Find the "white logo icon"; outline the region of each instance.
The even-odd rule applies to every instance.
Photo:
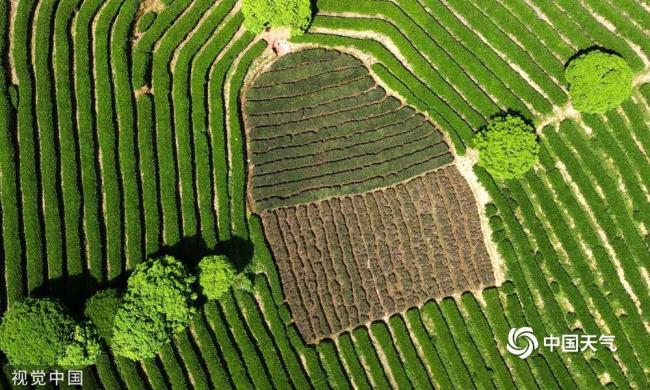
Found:
[[[523,359],[525,359],[531,355],[533,351],[537,349],[539,345],[537,339],[533,333],[532,327],[522,327],[520,328],[512,328],[509,333],[508,338],[508,342],[506,349],[511,353]],[[519,339],[526,339],[526,345],[521,347],[518,343]]]

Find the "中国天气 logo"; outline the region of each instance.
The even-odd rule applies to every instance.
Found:
[[[512,328],[509,333],[508,338],[508,342],[506,348],[509,352],[523,359],[525,359],[531,355],[539,346],[538,340],[534,334],[532,328],[528,327],[522,327],[520,328]]]

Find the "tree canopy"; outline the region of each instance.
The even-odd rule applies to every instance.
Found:
[[[0,324],[0,348],[7,356],[13,366],[22,368],[37,367],[50,367],[55,365],[64,354],[67,346],[72,342],[72,338],[75,328],[75,322],[58,301],[46,298],[42,299],[35,299],[29,298],[24,301],[12,304],[6,311]]]
[[[148,260],[138,265],[128,280],[126,292],[121,305],[115,315],[112,338],[112,346],[116,354],[136,360],[152,357],[166,344],[170,341],[170,336],[186,327],[195,311],[193,305],[196,295],[191,288],[195,278],[189,274],[182,263],[170,256],[165,256],[160,258]]]
[[[237,274],[235,267],[231,264],[225,256],[216,255],[206,257],[201,260],[198,266],[199,273],[198,278],[202,293],[209,299],[219,299],[225,292],[229,290],[233,283]]]
[[[569,63],[565,71],[565,77],[569,85],[569,91],[573,105],[577,111],[589,113],[603,113],[619,105],[630,96],[632,89],[632,83],[633,73],[630,67],[624,59],[617,55],[596,50],[578,56]]]
[[[479,165],[487,169],[496,179],[508,179],[517,177],[528,171],[538,160],[539,147],[534,129],[520,117],[508,114],[491,119],[483,130],[477,133],[474,138],[474,146],[479,150]]]
[[[66,347],[62,356],[57,360],[57,364],[67,368],[82,368],[86,366],[94,364],[98,356],[101,352],[101,348],[98,334],[96,328],[90,324],[83,324],[75,326],[71,341]]]
[[[254,33],[258,33],[269,27],[285,27],[290,29],[294,34],[304,32],[308,27],[312,17],[311,0],[243,0],[242,11],[245,18],[244,23],[247,29]]]
[[[84,309],[85,316],[90,319],[95,326],[100,337],[104,339],[110,345],[111,343],[114,320],[116,314],[122,302],[122,298],[120,292],[115,289],[107,289],[98,292],[86,301]]]

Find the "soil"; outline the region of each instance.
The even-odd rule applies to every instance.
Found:
[[[154,12],[158,14],[164,10],[167,6],[160,0],[140,0],[139,8],[136,14],[136,20],[140,18],[143,15],[149,12]]]
[[[151,93],[152,91],[149,85],[145,85],[134,91],[134,94],[136,99],[141,96],[147,94]]]
[[[265,31],[262,35],[262,39],[266,40],[270,47],[277,56],[281,56],[290,53],[294,50],[294,45],[288,41],[291,35],[290,30],[285,28],[272,28]]]
[[[20,0],[9,0],[10,10],[10,16],[8,26],[8,31],[11,33],[15,24],[15,20],[17,15],[18,1]],[[11,80],[12,84],[17,85],[19,82],[13,57],[12,55],[7,55],[8,59],[9,65],[11,72]],[[14,39],[8,39],[8,53],[13,53],[13,48],[12,50]]]

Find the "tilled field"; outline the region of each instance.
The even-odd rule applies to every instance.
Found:
[[[494,282],[490,261],[483,242],[476,207],[467,183],[454,166],[448,166],[394,186],[361,194],[333,198],[313,203],[264,211],[261,217],[285,287],[285,293],[300,332],[308,343],[320,339],[423,303],[427,300],[489,285]]]

